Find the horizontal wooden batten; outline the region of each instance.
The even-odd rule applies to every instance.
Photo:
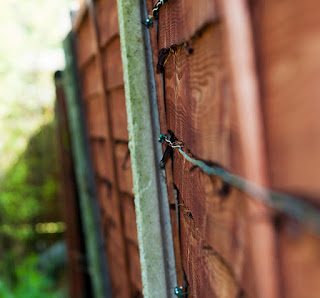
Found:
[[[97,60],[93,55],[91,59],[81,68],[80,73],[81,84],[83,97],[86,99],[96,94],[101,94],[103,91],[103,87],[100,81],[98,79],[97,81],[98,69]]]

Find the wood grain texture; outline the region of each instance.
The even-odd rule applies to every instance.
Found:
[[[96,0],[95,3],[95,9],[98,26],[99,33],[100,39],[100,47],[105,46],[107,42],[115,36],[120,34],[119,33],[118,15],[117,8],[117,0],[110,0],[106,1],[104,0]]]
[[[235,189],[224,184],[219,178],[211,177],[205,174],[198,168],[194,168],[192,164],[185,160],[181,153],[175,152],[173,164],[173,170],[174,180],[181,199],[179,208],[184,217],[191,218],[197,232],[202,240],[204,248],[203,253],[215,251],[221,257],[228,266],[229,273],[232,274],[234,279],[243,293],[248,297],[255,297],[254,287],[249,279],[253,277],[252,272],[252,266],[249,259],[250,251],[250,238],[248,237],[249,225],[255,223],[248,218],[246,197],[242,193]],[[213,286],[212,291],[216,291],[214,285],[208,285],[207,288]]]
[[[258,1],[253,5],[254,25],[256,30],[255,39],[257,49],[258,63],[261,79],[262,102],[265,121],[269,163],[270,167],[270,181],[272,188],[298,195],[312,198],[316,202],[320,203],[320,186],[318,179],[320,164],[320,124],[318,115],[320,91],[318,81],[320,70],[319,54],[320,50],[320,20],[317,12],[320,7],[319,1],[311,0],[301,2],[295,1]]]
[[[174,44],[179,44],[184,41],[188,41],[200,30],[207,25],[212,23],[218,20],[218,13],[216,3],[216,1],[198,0],[199,1],[187,0],[177,0],[173,1],[169,1],[159,9],[159,48],[166,48]],[[153,1],[154,5],[158,1]]]
[[[107,94],[108,101],[110,102],[111,114],[111,121],[112,131],[113,137],[117,140],[125,141],[128,142],[129,140],[127,125],[127,117],[125,99],[125,95],[124,90],[121,86],[121,88],[113,89],[109,92]]]
[[[171,224],[174,247],[176,268],[177,280],[178,284],[181,285],[183,284],[183,272],[181,260],[180,241],[179,229],[178,224],[178,218],[176,210],[177,209],[172,207],[175,206],[176,202],[173,182],[172,169],[172,165],[171,160],[168,160],[165,165],[167,185],[169,203],[171,207],[170,210]],[[168,132],[166,116],[165,101],[163,83],[163,79],[161,75],[156,75],[155,78],[159,116],[160,126],[161,133],[166,133]],[[153,68],[156,69],[157,61],[159,52],[158,49],[158,38],[156,30],[150,30],[150,38],[152,50]],[[147,10],[151,12],[153,6],[152,1],[147,1]],[[165,151],[165,143],[163,147]]]
[[[123,77],[122,64],[120,48],[120,40],[119,36],[108,43],[106,47],[102,51],[102,55],[104,71],[105,87],[108,90],[122,86],[123,86]]]
[[[226,298],[233,297],[238,297],[242,292],[227,264],[219,254],[209,247],[201,237],[197,229],[194,225],[191,219],[182,212],[180,212],[181,236],[181,247],[183,258],[183,264],[186,275],[186,278],[189,284],[188,290],[191,297],[201,297],[205,298],[220,297]]]
[[[225,167],[230,167],[229,153],[230,123],[230,105],[232,99],[226,70],[224,62],[224,56],[221,39],[223,34],[223,31],[220,25],[212,25],[203,33],[202,37],[193,44],[194,52],[189,57],[183,49],[178,53],[169,59],[165,67],[165,81],[167,124],[169,129],[173,131],[178,139],[184,142],[194,155],[201,159],[209,161],[217,161]]]

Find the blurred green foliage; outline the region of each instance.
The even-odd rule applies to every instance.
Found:
[[[0,182],[0,252],[3,257],[0,260],[0,281],[4,282],[11,289],[18,287],[21,280],[19,276],[20,272],[17,268],[21,267],[25,259],[32,253],[42,254],[57,241],[61,239],[62,234],[51,233],[45,234],[39,233],[36,228],[39,223],[46,222],[57,222],[61,221],[58,186],[58,176],[55,137],[56,132],[54,123],[52,122],[43,126],[30,140],[25,151],[19,158],[16,163],[11,166],[4,177]]]
[[[39,126],[49,122],[53,119],[53,110],[54,90],[52,75],[54,71],[64,66],[64,57],[61,45],[61,41],[64,37],[70,25],[68,7],[72,0],[30,0],[26,1],[18,0],[0,0],[0,38],[1,42],[0,55],[0,179],[10,165],[24,149],[29,138]]]
[[[64,58],[61,42],[69,29],[69,5],[73,0],[30,0],[26,1],[18,0],[0,0],[0,38],[1,42],[0,53],[0,257],[0,297],[45,297],[54,284],[36,270],[36,256],[28,257],[35,253],[40,254],[63,236],[59,234],[38,234],[35,228],[36,224],[42,222],[61,221],[58,199],[57,162],[55,151],[55,129],[53,121],[54,115],[53,111],[55,92],[53,81],[53,72],[64,67]],[[51,290],[49,297],[58,297],[53,295]]]
[[[54,282],[44,275],[37,269],[38,257],[34,255],[31,255],[23,261],[23,263],[16,268],[16,273],[17,279],[16,286],[11,289],[3,282],[0,279],[0,298],[42,298],[46,296],[53,298],[62,298],[67,296],[66,289],[62,287],[58,289],[54,286]]]
[[[59,209],[58,198],[57,159],[55,149],[55,128],[54,123],[49,123],[41,128],[39,132],[30,139],[26,150],[12,167],[7,172],[5,176],[0,182],[0,215],[1,213],[0,224],[11,225],[25,223],[32,223],[41,222],[42,219],[49,220],[58,220],[57,211],[54,210]],[[17,230],[17,234],[11,236],[22,240]],[[32,236],[27,233],[23,233],[27,237]]]

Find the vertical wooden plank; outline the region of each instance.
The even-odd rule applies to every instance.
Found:
[[[319,203],[320,187],[317,179],[320,162],[319,150],[320,146],[320,126],[318,116],[320,91],[318,85],[318,78],[320,71],[319,55],[320,47],[320,22],[317,12],[320,7],[320,2],[313,0],[308,0],[300,3],[289,1],[267,1],[257,1],[252,8],[255,31],[255,44],[257,49],[258,63],[261,79],[262,103],[265,121],[266,136],[268,144],[268,158],[270,162],[270,181],[272,188],[309,198],[313,201]],[[301,11],[305,12],[302,16]]]
[[[115,141],[112,134],[112,129],[110,103],[106,95],[105,90],[101,93],[104,104],[104,108],[106,112],[106,121],[104,125],[107,129],[109,138],[106,144],[108,147],[107,149],[111,157],[109,166],[113,179],[113,211],[119,220],[117,227],[118,238],[119,242],[117,249],[114,249],[114,244],[110,244],[106,247],[109,252],[109,261],[112,265],[113,277],[112,275],[113,285],[113,294],[117,297],[130,297],[132,290],[130,280],[128,253],[126,249],[124,229],[123,216],[121,209],[121,204],[119,192],[119,181],[117,175],[115,147]],[[93,37],[98,68],[97,80],[101,85],[105,87],[106,75],[103,68],[103,63],[102,54],[100,50],[100,39],[95,7],[92,1],[88,1],[88,12],[91,26],[93,27]],[[120,279],[116,279],[116,267],[121,265],[122,274],[121,278],[121,282],[119,285]],[[121,65],[120,53],[113,53],[117,56],[115,62]],[[114,257],[117,253],[117,261]],[[118,265],[114,266],[115,262]],[[121,285],[121,292],[119,287]],[[109,68],[108,71],[112,71]],[[111,250],[113,254],[110,254]]]
[[[263,123],[260,106],[252,40],[252,34],[250,24],[249,13],[246,1],[220,1],[221,10],[226,28],[226,40],[234,94],[236,99],[239,124],[239,130],[241,134],[241,143],[244,161],[243,164],[245,177],[252,181],[264,186],[268,186],[265,147],[262,123]],[[251,239],[253,264],[255,268],[255,279],[257,286],[257,297],[280,297],[280,292],[276,245],[275,233],[268,209],[260,203],[248,201],[250,218],[266,218],[262,221],[256,221],[251,224]],[[263,254],[264,258],[260,258]]]
[[[254,40],[258,59],[257,60],[260,78],[260,83],[268,153],[270,184],[272,188],[299,196],[318,205],[320,192],[318,177],[320,162],[319,154],[320,144],[319,140],[320,130],[320,124],[318,118],[320,88],[319,90],[318,78],[320,71],[319,55],[320,43],[320,23],[318,13],[320,6],[319,1],[310,0],[306,1],[256,1],[251,3],[253,28],[255,33]],[[320,285],[318,281],[320,264],[319,251],[320,239],[302,226],[287,218],[282,218],[278,228],[279,258],[284,297],[318,297],[320,293]]]

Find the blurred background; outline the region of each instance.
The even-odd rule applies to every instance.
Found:
[[[0,0],[0,35],[2,43],[0,49],[0,297],[17,297],[63,297],[67,297],[67,285],[65,276],[66,252],[63,234],[65,229],[61,214],[61,207],[58,198],[58,176],[56,146],[56,125],[54,119],[54,107],[55,91],[53,75],[56,70],[64,68],[64,55],[61,42],[71,27],[69,12],[76,5],[70,0]]]

